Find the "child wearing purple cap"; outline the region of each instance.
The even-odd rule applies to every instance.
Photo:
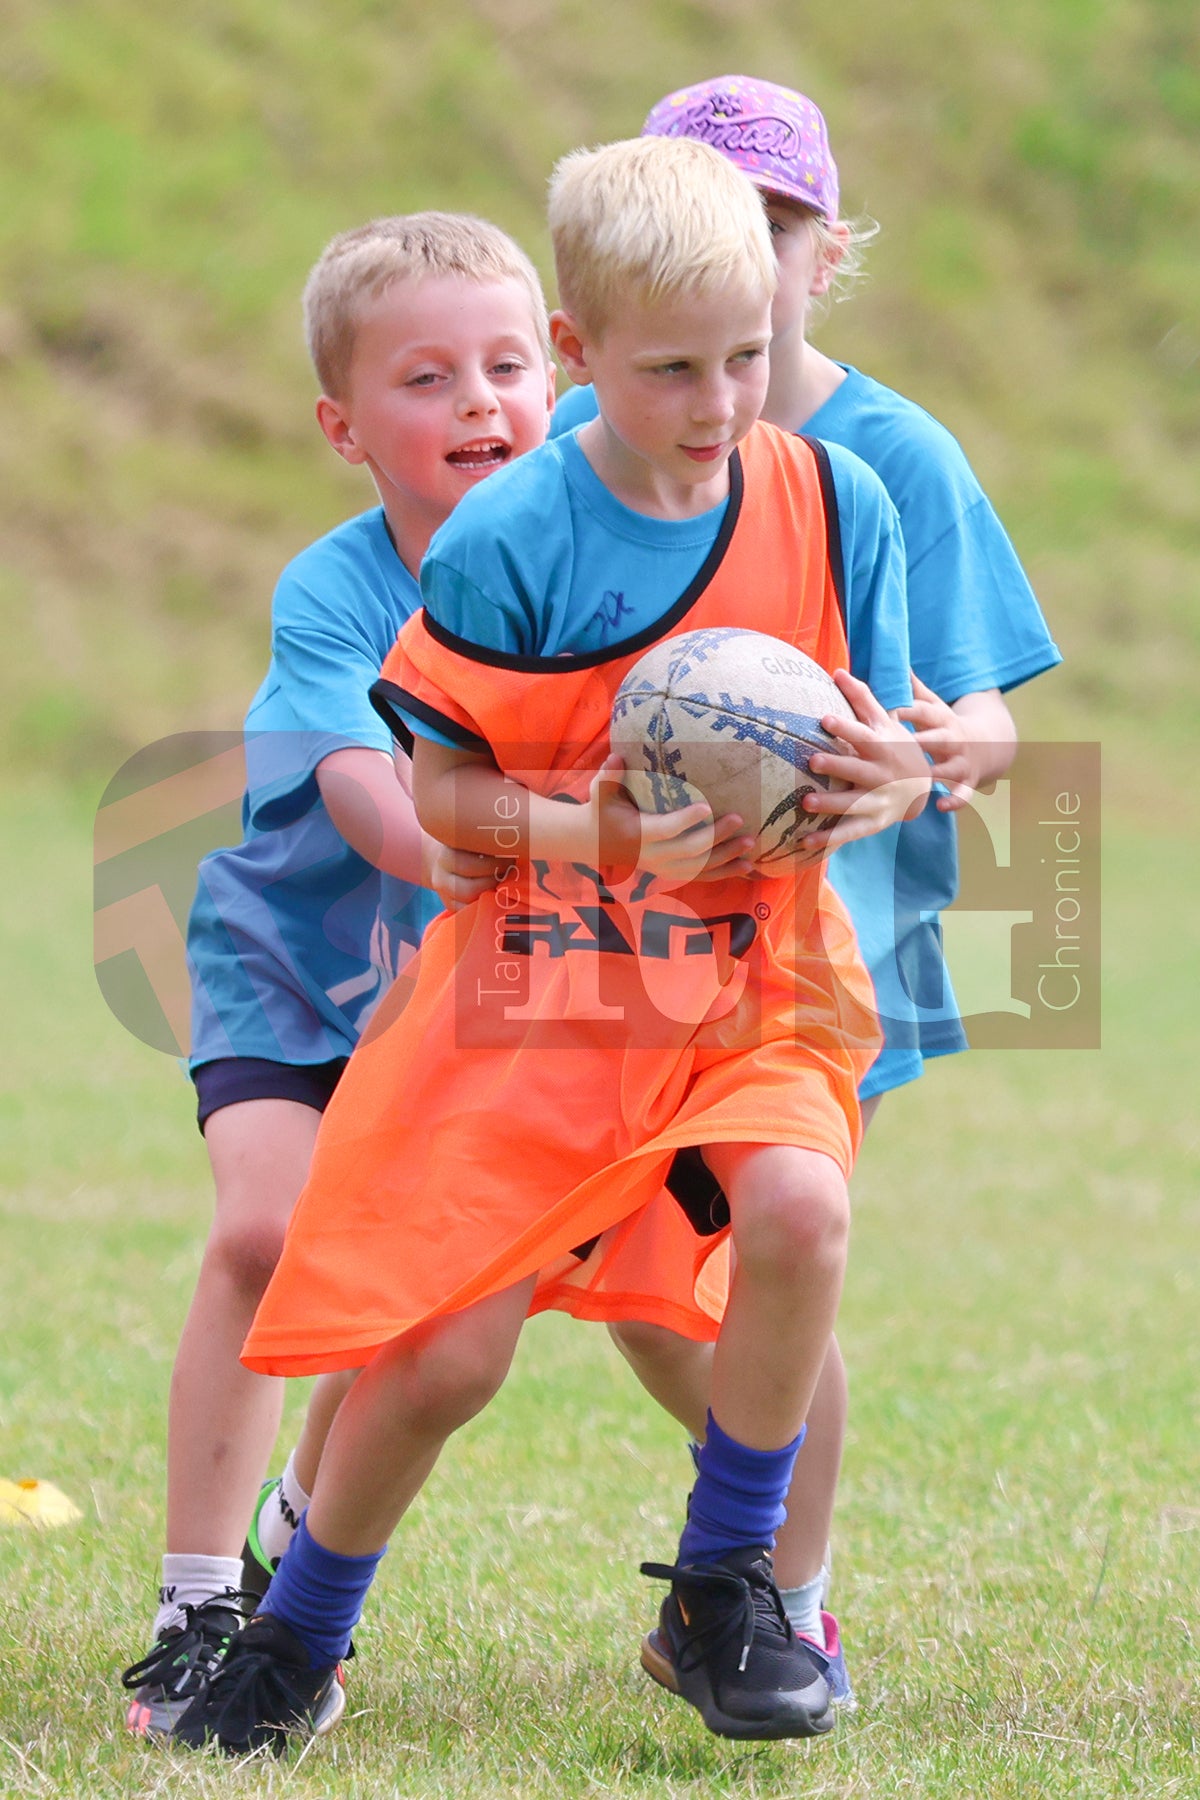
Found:
[[[931,758],[938,799],[918,819],[836,851],[830,877],[850,910],[875,987],[886,1044],[859,1090],[867,1124],[884,1093],[921,1076],[925,1059],[968,1047],[942,956],[938,912],[956,896],[957,867],[954,813],[1006,771],[1016,750],[1016,731],[1002,694],[1061,660],[1010,542],[953,436],[914,402],[817,350],[807,339],[810,309],[852,263],[863,236],[838,217],[838,178],[823,117],[811,99],[770,82],[732,74],[668,94],[650,110],[642,135],[695,138],[714,147],[749,175],[764,197],[780,273],[772,314],[771,372],[764,420],[850,449],[880,474],[900,515],[905,542],[914,704],[901,710]],[[852,1699],[834,1619],[822,1609],[828,1572],[823,1566],[839,1470],[846,1411],[846,1376],[836,1341],[831,1341],[776,1547],[776,1571],[794,1627],[832,1652],[835,1699]],[[649,1324],[610,1327],[619,1346],[648,1389],[694,1433],[704,1420],[711,1351]],[[581,386],[559,401],[551,431],[558,436],[595,414],[591,388]],[[643,1663],[655,1678],[673,1686],[671,1666],[657,1632],[643,1645]]]

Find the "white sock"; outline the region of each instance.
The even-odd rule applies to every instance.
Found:
[[[824,1569],[809,1582],[796,1587],[780,1589],[780,1595],[795,1632],[813,1640],[823,1650],[826,1646],[825,1630],[821,1615],[826,1576]]]
[[[258,1521],[259,1540],[264,1552],[273,1561],[283,1556],[298,1525],[300,1516],[308,1505],[311,1497],[302,1487],[295,1473],[295,1452],[293,1451],[275,1490],[266,1496]]]
[[[162,1584],[159,1591],[159,1607],[153,1624],[156,1639],[166,1627],[184,1624],[184,1605],[197,1606],[208,1600],[239,1591],[242,1584],[242,1558],[176,1553],[162,1557]]]

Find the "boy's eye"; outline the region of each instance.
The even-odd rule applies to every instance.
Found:
[[[655,372],[662,374],[671,375],[686,372],[689,366],[686,360],[679,360],[658,365]]]
[[[420,371],[408,377],[406,384],[411,387],[427,388],[433,386],[440,378],[434,371]]]
[[[730,360],[735,364],[749,364],[760,358],[766,353],[762,347],[754,347],[735,354]]]
[[[506,359],[493,365],[493,373],[501,375],[512,375],[522,373],[525,365],[517,359]]]

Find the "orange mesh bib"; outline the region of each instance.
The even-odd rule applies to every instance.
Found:
[[[727,1284],[725,1230],[699,1232],[663,1188],[681,1152],[716,1141],[786,1143],[827,1153],[848,1174],[860,1135],[856,1088],[879,1046],[871,989],[845,912],[817,866],[781,878],[737,877],[666,892],[644,875],[618,881],[602,869],[533,862],[462,912],[437,918],[356,1051],[323,1120],[310,1175],[242,1358],[253,1369],[289,1375],[355,1365],[422,1319],[461,1308],[539,1271],[533,1311],[553,1306],[590,1319],[649,1319],[699,1339],[716,1336]],[[502,772],[539,793],[582,801],[608,749],[608,722],[618,685],[651,641],[709,626],[743,625],[789,641],[829,669],[847,666],[847,644],[830,557],[819,450],[763,424],[741,446],[742,489],[731,493],[732,528],[705,580],[656,629],[602,657],[502,657],[451,637],[417,614],[383,668],[384,691],[457,740],[487,747]]]

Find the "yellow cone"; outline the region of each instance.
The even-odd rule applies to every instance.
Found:
[[[34,1479],[25,1479],[15,1482],[0,1478],[0,1526],[32,1525],[46,1527],[62,1526],[82,1518],[82,1512],[63,1492],[51,1483]]]

